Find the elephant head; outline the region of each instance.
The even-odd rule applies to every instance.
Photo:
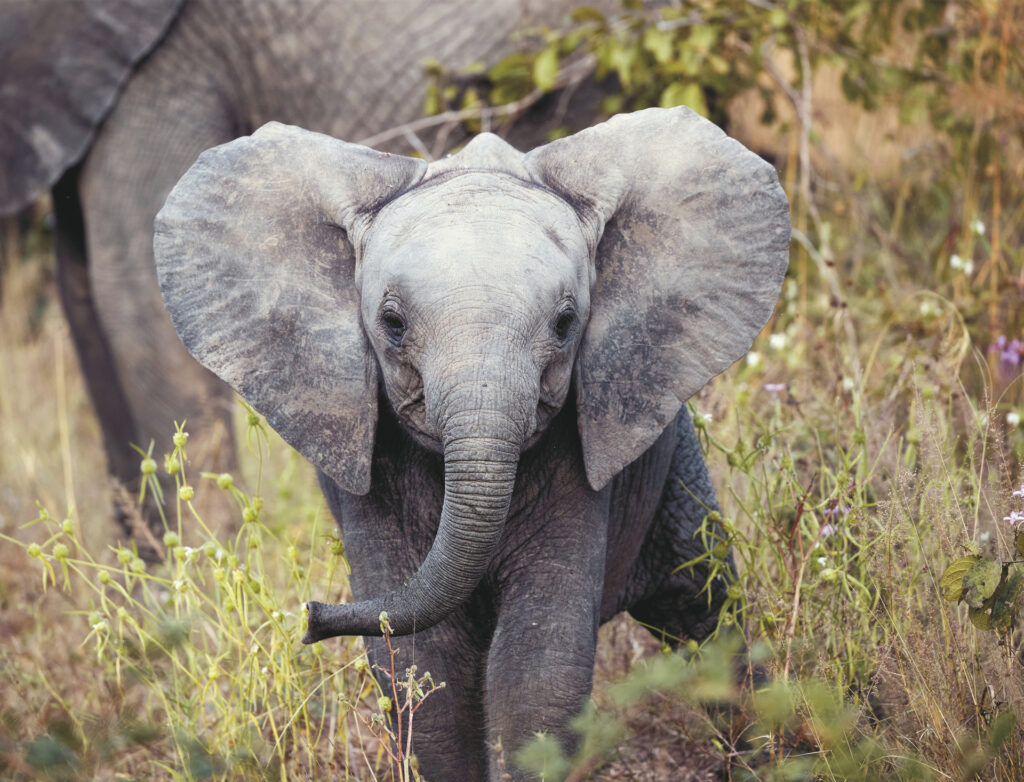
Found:
[[[444,454],[445,492],[440,524],[431,551],[405,588],[378,599],[338,607],[312,603],[307,642],[337,634],[380,634],[378,615],[386,609],[396,635],[426,628],[441,620],[472,593],[492,557],[507,515],[520,453],[537,441],[573,387],[588,484],[596,491],[651,446],[690,395],[744,354],[772,312],[788,262],[788,205],[773,168],[699,116],[682,108],[626,114],[523,155],[488,133],[477,138],[458,154],[429,166],[277,123],[203,154],[170,195],[156,222],[156,258],[164,300],[179,334],[193,355],[247,398],[282,436],[345,490],[359,495],[369,491],[379,383],[396,415],[419,444]]]

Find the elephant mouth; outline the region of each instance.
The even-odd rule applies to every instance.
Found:
[[[394,411],[395,417],[416,443],[428,450],[435,453],[443,453],[443,445],[441,439],[427,430],[422,412],[423,408],[410,405],[404,407],[403,412]],[[532,431],[523,441],[520,452],[526,451],[539,441],[561,408],[540,402],[537,407],[535,425]],[[417,417],[416,412],[421,412]]]

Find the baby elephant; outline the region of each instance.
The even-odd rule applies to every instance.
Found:
[[[725,583],[712,583],[710,606],[701,571],[674,570],[703,551],[695,531],[717,502],[683,401],[745,353],[773,310],[789,258],[788,205],[773,168],[693,112],[679,107],[628,114],[524,154],[485,133],[452,157],[427,165],[277,123],[204,153],[174,188],[156,222],[155,255],[165,304],[187,349],[265,415],[269,423],[315,466],[353,564],[353,605],[310,604],[308,642],[339,635],[366,635],[372,658],[381,662],[380,613],[386,610],[395,634],[416,634],[399,656],[448,685],[426,701],[415,719],[414,750],[428,780],[497,780],[503,772],[494,745],[512,753],[539,730],[569,740],[566,722],[583,708],[590,691],[598,626],[622,610],[673,638],[703,638],[715,625]]]

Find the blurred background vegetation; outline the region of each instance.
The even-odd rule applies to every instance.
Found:
[[[604,627],[592,709],[578,721],[584,740],[576,757],[541,739],[519,759],[547,779],[1024,779],[1024,677],[1017,586],[1003,594],[998,628],[977,619],[998,610],[944,601],[940,578],[950,562],[969,554],[1009,564],[1016,556],[1014,514],[1022,511],[1024,320],[1021,236],[1024,213],[1024,4],[1016,0],[678,0],[667,5],[627,1],[610,16],[582,6],[560,28],[524,30],[518,53],[491,67],[456,71],[430,60],[423,120],[380,136],[405,137],[418,155],[437,156],[463,132],[501,131],[542,114],[561,136],[616,112],[684,104],[710,118],[777,166],[792,207],[792,260],[776,315],[747,357],[690,401],[720,497],[727,540],[709,542],[716,559],[730,543],[740,568],[718,641],[674,655],[625,618]],[[168,496],[167,564],[147,567],[128,550],[108,547],[113,531],[100,439],[55,297],[47,206],[4,225],[0,275],[0,534],[0,776],[11,778],[405,778],[383,751],[380,697],[354,640],[300,649],[301,601],[344,585],[345,556],[307,465],[240,407],[240,431],[249,431],[249,456],[232,480],[188,474],[185,445],[156,463],[198,494],[224,492],[252,517],[236,539],[186,549],[175,536],[177,523],[195,524],[189,502]],[[736,689],[729,639],[738,626],[750,651],[758,691]],[[593,95],[597,115],[584,117],[566,107],[582,91]],[[416,134],[433,132],[433,150]]]

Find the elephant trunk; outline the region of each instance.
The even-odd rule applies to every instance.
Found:
[[[438,530],[431,548],[415,575],[401,588],[382,597],[351,604],[309,603],[308,631],[302,642],[307,643],[339,635],[381,636],[380,614],[386,611],[393,635],[405,635],[428,628],[440,622],[467,599],[480,581],[496,550],[508,513],[525,426],[506,413],[495,412],[496,404],[481,405],[478,392],[470,405],[452,405],[462,411],[450,415],[443,430],[445,491]]]

